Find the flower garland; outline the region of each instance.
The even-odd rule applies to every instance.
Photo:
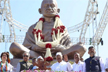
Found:
[[[5,72],[3,69],[2,61],[1,63],[0,61],[1,67],[1,72]],[[8,65],[6,61],[6,68],[5,66],[6,70],[7,72],[8,70]]]
[[[62,37],[63,32],[64,34],[65,26],[63,26],[62,21],[61,23],[60,16],[58,15],[55,16],[55,21],[54,25],[52,29],[51,36],[52,34],[52,40],[54,41],[50,42],[43,42],[44,38],[43,34],[42,33],[42,25],[44,21],[44,18],[40,18],[39,21],[35,27],[32,32],[34,34],[36,46],[37,45],[41,47],[46,47],[46,56],[45,54],[46,61],[48,61],[53,60],[51,54],[50,49],[53,47],[57,46],[59,43]],[[49,55],[49,56],[48,57],[48,55]]]

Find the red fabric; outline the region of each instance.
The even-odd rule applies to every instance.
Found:
[[[39,21],[43,21],[44,23],[44,18],[40,18]]]
[[[48,48],[52,48],[52,45],[49,43],[47,43],[45,47]]]

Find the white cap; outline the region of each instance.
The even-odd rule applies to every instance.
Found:
[[[62,53],[61,52],[57,52],[56,55],[56,56],[59,55],[62,57]]]
[[[37,58],[37,62],[39,58],[43,60],[44,60],[42,56],[40,56]]]

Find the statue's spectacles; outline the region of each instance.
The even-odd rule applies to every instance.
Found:
[[[28,55],[24,55],[23,57],[28,57]]]

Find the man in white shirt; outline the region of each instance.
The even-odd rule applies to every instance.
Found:
[[[74,60],[75,62],[72,66],[72,71],[77,72],[85,72],[85,70],[83,70],[85,66],[84,67],[84,62],[81,62],[80,59],[80,54],[76,52],[74,55]]]
[[[105,67],[106,72],[108,72],[108,58],[106,58]]]
[[[71,65],[67,60],[66,62],[61,59],[63,59],[62,54],[61,52],[57,52],[56,55],[56,60],[59,61],[55,63],[51,66],[51,70],[54,71],[71,71],[71,67],[70,69]]]

